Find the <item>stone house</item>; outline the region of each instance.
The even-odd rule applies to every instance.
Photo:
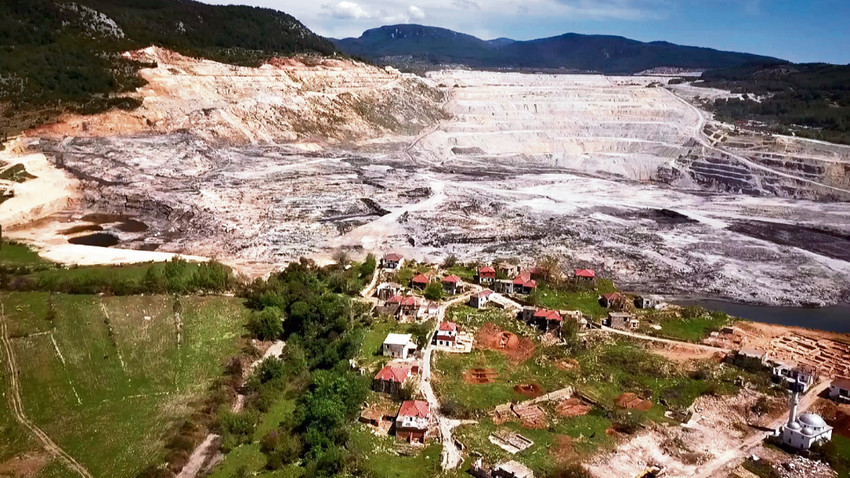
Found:
[[[460,286],[462,282],[459,276],[455,275],[450,275],[443,278],[442,281],[443,290],[446,294],[450,295],[454,295],[457,293]]]
[[[411,367],[392,365],[387,365],[379,371],[373,380],[372,387],[374,391],[389,394],[395,396],[398,394],[405,382],[412,377],[412,371]]]
[[[403,402],[400,408],[395,421],[396,435],[399,438],[411,442],[424,443],[431,418],[429,404],[425,401],[413,400]]]
[[[404,260],[403,256],[397,253],[387,253],[382,259],[382,267],[386,269],[396,270],[400,269],[403,265]]]
[[[478,283],[483,285],[486,284],[492,284],[496,279],[497,274],[495,268],[491,266],[486,266],[478,268],[477,279]]]
[[[631,314],[623,312],[609,312],[604,325],[619,330],[633,330],[638,328],[639,324],[639,320],[637,319]]]
[[[407,359],[418,347],[412,340],[412,334],[403,334],[389,333],[382,345],[382,352],[384,356],[388,356],[399,359]]]

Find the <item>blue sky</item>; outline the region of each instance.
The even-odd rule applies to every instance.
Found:
[[[334,37],[357,36],[365,29],[396,23],[417,23],[448,28],[484,38],[507,37],[523,40],[556,35],[567,32],[613,34],[644,41],[665,40],[675,43],[762,54],[800,62],[820,61],[844,64],[850,63],[850,0],[491,0],[202,0],[208,3],[228,4],[233,3],[270,7],[292,14],[317,33]]]

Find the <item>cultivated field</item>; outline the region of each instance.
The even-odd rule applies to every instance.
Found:
[[[226,359],[237,353],[246,312],[239,299],[216,297],[191,297],[147,296],[110,297],[55,294],[40,292],[12,292],[0,296],[12,346],[20,371],[20,393],[25,412],[34,423],[95,476],[130,476],[164,457],[164,433],[192,413],[213,379],[221,376]],[[0,437],[0,458],[7,463],[22,452],[37,450],[35,446],[5,414],[0,417],[5,424]]]

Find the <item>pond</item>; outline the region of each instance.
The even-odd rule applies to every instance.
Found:
[[[752,321],[782,325],[802,327],[842,333],[850,333],[850,304],[842,304],[834,306],[815,308],[755,305],[707,299],[683,299],[670,301],[678,305],[698,305],[710,310],[718,310],[733,316]]]

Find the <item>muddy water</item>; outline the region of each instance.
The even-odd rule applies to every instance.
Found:
[[[108,233],[97,233],[88,235],[76,237],[68,239],[68,242],[72,244],[85,245],[103,247],[108,247],[116,245],[119,243],[118,237]]]
[[[813,308],[753,305],[707,299],[705,300],[677,300],[672,302],[678,305],[698,305],[711,310],[719,310],[733,316],[752,321],[789,326],[803,327],[841,333],[850,333],[850,304],[843,304],[827,307]]]

